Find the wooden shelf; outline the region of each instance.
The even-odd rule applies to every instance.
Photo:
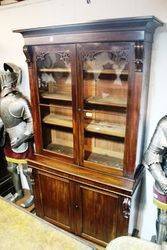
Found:
[[[128,91],[128,82],[126,81],[122,81],[121,84],[116,83],[115,80],[113,80],[107,79],[109,80],[104,79],[100,79],[96,82],[95,83],[94,79],[89,80],[85,79],[84,80],[84,84],[88,89],[91,85],[92,86],[96,87],[97,85],[106,86],[109,84],[109,89],[112,90],[119,90],[123,91],[124,90],[125,92]],[[104,91],[105,93],[105,89],[103,86]]]
[[[70,73],[71,71],[71,69],[69,68],[43,68],[38,70],[40,71],[38,72],[47,72],[45,73],[49,72],[47,73],[52,72],[63,72],[67,73],[65,72]]]
[[[66,95],[59,93],[52,93],[45,92],[41,93],[41,98],[47,99],[58,100],[68,101],[72,101],[72,97],[70,95]]]
[[[97,69],[93,70],[92,69],[88,70],[84,70],[85,73],[89,73],[102,74],[113,74],[117,75],[116,71],[112,69],[105,69],[99,70],[101,69]],[[120,75],[128,75],[129,74],[128,70],[123,70]]]
[[[122,137],[124,138],[125,136],[125,126],[121,125],[111,124],[104,122],[96,122],[92,121],[91,123],[85,125],[85,130],[90,132],[94,132],[96,133],[108,135]]]
[[[111,97],[91,97],[85,100],[87,103],[99,105],[104,105],[111,106],[122,107],[126,108],[127,106],[127,101],[120,98],[119,100],[119,98]]]
[[[119,158],[114,157],[106,155],[99,154],[90,152],[89,151],[85,151],[85,160],[88,161],[93,162],[98,164],[102,164],[108,166],[110,166],[118,168],[123,169],[123,160]]]
[[[52,114],[50,114],[48,115],[43,118],[43,122],[47,124],[55,125],[60,126],[71,128],[72,128],[72,121],[71,117],[66,116],[62,115]]]
[[[50,144],[46,147],[45,148],[46,150],[53,151],[56,153],[70,156],[73,156],[73,148],[68,146],[57,144],[52,143]]]

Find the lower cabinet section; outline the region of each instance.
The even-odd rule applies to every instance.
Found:
[[[93,189],[88,187],[81,186],[80,189],[81,198],[82,202],[82,231],[81,235],[88,238],[89,239],[95,239],[102,242],[108,242],[112,239],[116,237],[116,227],[117,225],[118,213],[119,197],[113,194],[109,194],[101,191],[97,189]]]
[[[71,200],[70,195],[70,183],[68,180],[56,177],[51,177],[47,175],[43,175],[39,174],[40,181],[40,185],[42,196],[42,204],[44,217],[50,221],[54,223],[54,222],[58,225],[70,231],[71,225],[71,209],[70,204],[69,206]]]
[[[111,191],[106,191],[96,187],[95,182],[93,186],[87,185],[86,180],[83,180],[82,183],[59,176],[43,172],[39,170],[35,170],[34,173],[35,184],[34,188],[36,208],[37,215],[58,226],[68,231],[101,245],[105,245],[112,239],[118,236],[128,234],[128,217],[125,210],[123,212],[123,203],[126,199],[130,200],[120,194],[116,194]]]

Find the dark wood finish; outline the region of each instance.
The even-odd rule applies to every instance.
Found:
[[[69,190],[70,185],[69,181],[65,179],[59,177],[51,176],[48,174],[44,174],[39,172],[40,186],[41,192],[41,196],[43,207],[43,211],[44,219],[54,223],[59,226],[62,227],[67,230],[70,231],[72,217],[71,219],[71,213],[70,209],[71,207],[69,205],[71,200],[70,197],[70,188]]]
[[[127,59],[128,63],[128,68],[126,71],[126,75],[129,70],[128,83],[129,87],[127,115],[126,132],[125,155],[129,149],[131,144],[134,153],[131,153],[130,157],[125,156],[124,165],[124,171],[130,167],[135,165],[135,158],[136,146],[135,144],[137,136],[138,131],[137,127],[135,123],[135,118],[138,118],[138,114],[136,114],[136,106],[140,101],[139,89],[135,88],[137,84],[134,84],[134,80],[133,78],[135,65],[131,62],[135,60],[134,53],[134,49],[135,43],[120,43],[90,44],[78,45],[79,57],[78,59],[79,63],[79,72],[80,78],[78,79],[80,88],[80,93],[78,102],[80,103],[80,110],[82,111],[84,108],[84,102],[83,104],[84,96],[84,87],[83,72],[82,74],[83,68],[83,62],[85,58],[92,58],[97,55],[101,52],[111,52],[112,54],[113,47],[119,49],[119,53],[123,52]],[[101,169],[109,173],[113,171],[106,168],[106,165],[103,169],[102,166],[103,165],[90,162],[90,165],[88,162],[83,162],[84,156],[84,121],[83,112],[79,112],[81,118],[79,119],[80,125],[80,132],[79,130],[80,138],[80,164],[83,165],[86,163],[86,166],[92,168],[96,168],[97,170]],[[131,163],[129,163],[129,159],[131,159]],[[129,175],[125,171],[125,175]],[[131,135],[133,130],[133,135]],[[133,104],[136,103],[136,105]],[[112,106],[111,109],[112,111]]]
[[[103,191],[84,186],[80,185],[80,189],[82,200],[82,233],[81,235],[89,240],[93,240],[101,244],[102,243],[104,244],[117,236],[116,231],[118,220],[119,220],[117,212],[118,210],[118,202],[119,198],[117,195],[106,193]]]
[[[54,224],[55,224],[84,238],[104,246],[112,239],[120,235],[127,235],[129,217],[128,219],[130,209],[127,209],[127,206],[123,205],[123,201],[126,204],[126,200],[130,201],[131,199],[133,183],[128,183],[129,180],[122,179],[122,185],[118,179],[110,178],[102,174],[93,175],[90,170],[79,167],[77,173],[75,169],[76,167],[70,164],[63,164],[58,161],[52,160],[48,158],[38,156],[33,160],[29,160],[29,164],[35,171],[34,177],[35,181],[34,191],[35,195],[35,203],[37,211],[37,215]],[[47,168],[49,162],[52,168]],[[61,165],[63,168],[63,173],[61,170]],[[123,186],[127,188],[123,190]],[[75,176],[73,173],[75,170]],[[56,162],[57,168],[55,165]]]
[[[156,17],[151,17],[128,18],[98,21],[90,23],[21,30],[14,31],[22,33],[25,39],[25,45],[24,50],[29,68],[31,97],[34,125],[36,153],[28,163],[33,169],[35,202],[37,215],[67,230],[99,244],[104,245],[115,237],[128,234],[128,229],[131,201],[134,191],[139,192],[139,185],[142,175],[141,170],[134,180],[134,170],[140,164],[142,159],[149,78],[151,55],[151,48],[155,29],[162,24]],[[50,77],[51,86],[48,81],[44,81],[45,76]],[[71,86],[67,80],[65,76],[71,77]],[[133,221],[137,222],[137,212]],[[120,74],[118,71],[119,67],[123,67]],[[46,58],[47,52],[52,58]],[[60,64],[56,62],[56,54]],[[53,115],[57,115],[55,121]]]
[[[150,34],[150,39],[152,39],[152,35],[154,31],[157,27],[163,24],[162,22],[153,16],[149,16],[147,17],[124,18],[116,19],[110,19],[97,21],[88,23],[84,23],[68,25],[54,26],[41,28],[36,28],[15,30],[14,32],[21,33],[26,39],[30,37],[29,41],[32,44],[36,37],[42,37],[55,34],[59,34],[60,35],[65,33],[63,38],[67,37],[64,41],[65,43],[70,36],[70,41],[73,36],[73,42],[75,39],[75,34],[80,35],[86,33],[87,38],[86,42],[94,40],[94,34],[101,31],[105,31],[104,35],[101,39],[105,40],[107,35],[107,34],[111,34],[115,33],[115,40],[125,40],[129,41],[134,40],[143,40],[145,39],[144,35],[145,31],[152,34]],[[53,40],[45,44],[51,43],[55,43],[55,41]],[[93,33],[90,37],[87,33]],[[95,41],[99,41],[97,36]],[[127,31],[131,31],[128,35]],[[77,42],[84,42],[83,41],[74,41]],[[107,38],[109,41],[108,37]],[[59,38],[58,41],[59,43]],[[68,37],[67,36],[68,33]]]
[[[47,173],[57,174],[58,175],[71,180],[75,180],[81,183],[84,179],[86,183],[87,183],[92,186],[97,186],[101,189],[106,190],[111,190],[115,193],[120,194],[124,194],[129,197],[131,197],[133,191],[134,181],[134,180],[123,177],[122,177],[115,175],[104,175],[103,173],[85,168],[80,166],[76,167],[76,165],[58,160],[48,157],[39,155],[35,155],[33,159],[29,159],[28,164],[35,170],[40,170]]]
[[[131,204],[131,199],[130,199],[126,197],[120,197],[118,207],[118,211],[117,209],[119,221],[117,225],[117,237],[119,237],[123,235],[127,235],[128,228],[129,222],[129,215],[130,209],[129,205]],[[135,225],[134,223],[134,229],[135,227],[136,223]],[[125,201],[125,205],[124,203]],[[139,202],[138,203],[139,205]]]
[[[135,64],[131,62],[130,69],[131,73],[130,74],[130,78],[131,78],[129,82],[130,83],[129,92],[128,106],[127,119],[126,129],[125,146],[125,153],[124,162],[125,166],[124,171],[124,175],[127,176],[132,177],[133,173],[131,169],[131,166],[135,166],[136,157],[136,153],[137,149],[136,148],[137,144],[138,130],[139,109],[141,94],[141,87],[142,85],[140,79],[141,81],[141,77],[142,73],[133,73],[135,72]],[[131,50],[131,60],[135,62],[135,52],[134,47],[135,49],[135,44],[133,44],[133,50]]]
[[[40,179],[38,174],[36,170],[34,169],[32,169],[33,183],[33,190],[34,196],[35,208],[37,216],[38,216],[43,218],[44,216],[44,214],[42,202],[42,195],[40,185]]]

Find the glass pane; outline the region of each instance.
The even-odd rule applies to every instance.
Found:
[[[119,113],[107,111],[90,110],[86,110],[85,113],[85,130],[91,132],[93,132],[104,135],[116,136],[124,138],[125,136],[125,132],[126,114],[124,113]]]
[[[41,105],[41,113],[42,125],[43,143],[43,148],[57,153],[66,155],[71,156],[73,155],[73,139],[72,118],[72,109],[69,107],[57,106],[45,105]]]
[[[121,107],[127,107],[128,83],[128,71],[127,54],[120,51],[119,47],[112,47],[112,51],[104,52],[100,52],[94,53],[94,55],[90,57],[88,56],[84,63],[83,67],[84,73],[83,71],[84,85],[84,98],[85,102],[92,104],[103,105],[109,105]]]
[[[38,78],[38,79],[40,102],[44,103],[48,103],[54,100],[55,101],[71,101],[72,99],[71,78],[71,69],[69,51],[56,52],[52,52],[42,53],[37,56]]]
[[[41,118],[42,126],[42,133],[43,149],[51,151],[60,154],[72,157],[73,155],[73,127],[72,116],[73,118],[72,109],[72,95],[71,72],[71,49],[66,46],[60,45],[54,46],[35,46],[36,56],[36,61],[38,77],[38,82],[40,109]]]
[[[85,132],[85,149],[84,147],[85,152],[84,159],[88,161],[94,162],[100,164],[108,166],[115,167],[122,169],[123,167],[124,146],[124,139],[118,140],[118,138],[114,137],[110,137],[106,135],[101,136],[98,134],[91,133],[89,132]]]
[[[83,57],[83,72],[84,94],[84,139],[85,137],[84,146],[84,160],[107,166],[123,169],[124,149],[124,145],[126,129],[126,115],[128,96],[128,77],[129,73],[128,66],[128,55],[129,51],[128,47],[105,44],[95,44],[82,50],[85,53]]]

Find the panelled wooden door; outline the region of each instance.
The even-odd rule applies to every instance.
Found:
[[[78,99],[79,107],[81,111],[79,120],[80,128],[79,132],[80,144],[80,165],[92,168],[109,173],[113,173],[114,171],[119,175],[123,175],[123,172],[128,164],[125,154],[129,143],[128,138],[130,131],[126,129],[129,125],[130,116],[129,109],[129,105],[131,105],[131,91],[134,84],[133,80],[134,50],[134,43],[114,43],[98,43],[77,45],[78,61],[78,90]]]
[[[81,226],[80,235],[85,238],[89,240],[93,240],[98,243],[104,245],[112,239],[116,237],[117,233],[118,216],[119,206],[119,196],[114,194],[105,192],[100,190],[83,185],[78,184],[80,189],[81,209],[82,207],[81,216]]]
[[[34,191],[36,197],[35,202],[38,213],[39,216],[58,226],[84,238],[102,245],[106,245],[111,240],[121,235],[127,234],[128,226],[128,219],[124,218],[123,213],[123,205],[124,197],[113,193],[104,191],[97,188],[88,186],[71,180],[39,171],[34,175],[36,184]]]
[[[70,182],[68,179],[60,178],[56,176],[53,176],[49,174],[39,173],[38,176],[40,185],[40,189],[42,208],[42,212],[43,216],[41,216],[50,222],[59,226],[69,231],[73,231],[72,228],[72,220],[73,222],[72,213],[71,201],[70,190]],[[39,198],[39,193],[38,196]]]

